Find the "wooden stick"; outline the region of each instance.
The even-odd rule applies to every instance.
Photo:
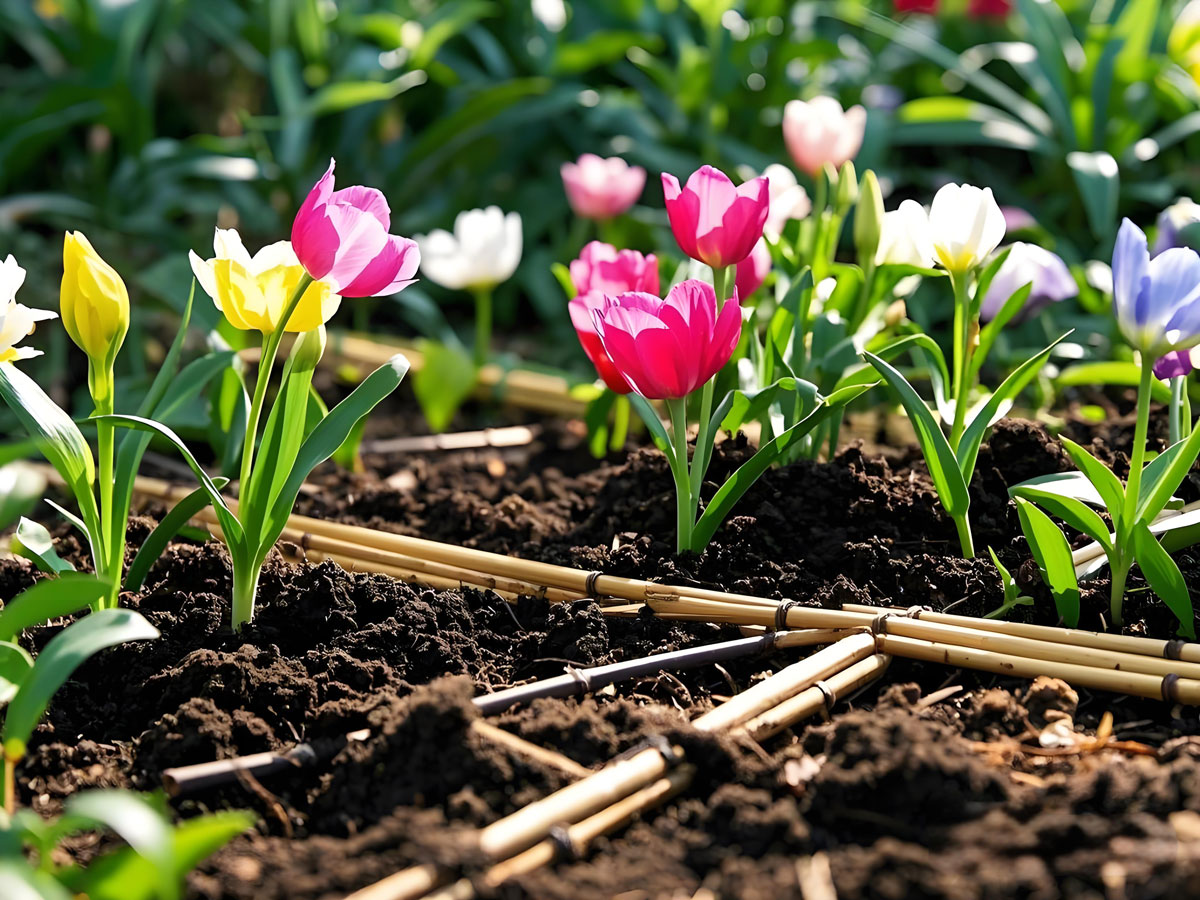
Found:
[[[378,454],[446,451],[470,449],[519,447],[529,445],[541,432],[540,426],[527,426],[521,425],[462,432],[410,436],[382,439],[364,440],[361,445],[361,452]]]
[[[487,722],[480,720],[473,720],[470,726],[472,732],[519,755],[532,759],[548,767],[556,769],[574,779],[584,778],[592,774],[592,770],[555,751],[541,747]]]
[[[344,900],[406,900],[423,896],[437,888],[446,878],[446,870],[432,864],[425,864],[404,869],[347,896]]]

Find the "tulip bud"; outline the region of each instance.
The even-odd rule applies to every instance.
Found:
[[[863,177],[854,221],[854,238],[859,258],[863,265],[868,261],[873,261],[880,242],[884,212],[883,200],[877,177],[872,170],[867,170]]]
[[[826,196],[832,198],[836,196],[839,180],[838,175],[838,171],[830,162],[826,162],[822,165],[819,177],[823,179],[828,186],[828,190]]]
[[[298,336],[291,352],[293,373],[302,372],[311,372],[315,369],[323,355],[326,344],[326,328],[322,325],[314,329],[302,333]]]
[[[129,299],[125,284],[115,270],[102,259],[82,233],[67,232],[64,244],[64,273],[61,285],[60,298],[62,319],[69,336],[89,356],[89,383],[96,403],[106,399],[111,402],[112,384],[111,369],[129,328]]]
[[[855,203],[858,197],[859,187],[855,168],[852,161],[846,161],[838,172],[835,199],[835,207],[838,214],[844,216]]]

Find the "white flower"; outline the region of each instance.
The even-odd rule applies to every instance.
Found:
[[[562,31],[566,24],[567,18],[567,11],[563,0],[531,0],[531,8],[536,19],[549,31],[555,33]]]
[[[37,322],[58,317],[54,312],[24,306],[16,301],[15,296],[24,281],[26,273],[11,254],[0,265],[0,362],[10,362],[42,355],[40,350],[13,346],[33,332]]]
[[[416,237],[421,255],[421,269],[427,277],[441,286],[454,290],[487,290],[511,278],[520,261],[522,252],[522,227],[520,214],[514,212],[505,214],[496,206],[462,212],[456,217],[453,234],[441,229],[434,230],[428,235]]]
[[[1006,228],[1003,214],[995,200],[990,188],[980,188],[970,185],[947,184],[938,191],[934,198],[929,215],[930,233],[935,256],[944,268],[951,272],[963,273],[982,263],[996,248],[1005,236]]]
[[[781,164],[770,164],[761,174],[768,178],[769,210],[764,230],[775,235],[781,234],[788,221],[792,219],[802,219],[808,216],[811,211],[811,202],[803,186],[800,185],[791,169]]]
[[[881,225],[881,235],[875,258],[875,265],[909,265],[924,268],[933,266],[934,250],[930,235],[929,218],[924,208],[914,200],[904,200],[897,209],[884,214]]]

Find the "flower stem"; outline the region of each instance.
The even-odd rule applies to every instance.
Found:
[[[1117,551],[1120,558],[1117,565],[1112,566],[1112,581],[1110,607],[1115,626],[1122,625],[1122,605],[1126,577],[1132,562],[1131,550],[1140,496],[1140,484],[1144,463],[1148,429],[1149,409],[1153,375],[1153,367],[1156,360],[1143,356],[1137,398],[1137,414],[1134,437],[1130,457],[1130,469],[1126,485],[1124,503],[1117,526]]]
[[[305,292],[314,280],[306,271],[301,278],[274,330],[265,337],[258,365],[254,392],[247,422],[242,451],[242,460],[240,472],[239,491],[243,493],[248,490],[256,445],[259,425],[267,387],[281,340],[287,324]]]
[[[968,382],[968,374],[970,370],[971,344],[970,333],[971,329],[970,300],[968,289],[968,278],[966,272],[951,273],[954,295],[954,347],[953,396],[955,408],[954,419],[949,440],[951,448],[956,451],[965,427],[967,404],[971,386]]]
[[[687,435],[686,402],[684,398],[674,398],[666,400],[671,422],[671,429],[674,447],[674,458],[671,466],[676,486],[677,498],[677,553],[690,549],[692,531],[694,523],[694,507],[689,478]]]
[[[1187,398],[1186,383],[1186,376],[1174,376],[1170,381],[1171,395],[1169,410],[1169,441],[1172,445],[1185,438],[1184,432],[1184,404]]]
[[[114,463],[115,428],[111,422],[101,421],[97,423],[97,454],[99,489],[99,519],[101,531],[99,538],[101,558],[94,561],[97,573],[108,582],[108,595],[100,602],[100,608],[117,608],[123,564],[125,523],[115,521],[113,515]],[[96,384],[100,389],[93,398],[98,416],[112,415],[114,411],[114,378],[111,364],[104,373],[104,380]]]
[[[473,292],[476,307],[475,314],[475,339],[473,351],[473,359],[476,369],[482,368],[487,361],[491,340],[493,299],[491,289],[483,288]]]

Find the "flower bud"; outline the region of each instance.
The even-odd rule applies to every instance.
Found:
[[[68,232],[65,237],[63,258],[64,270],[60,294],[62,320],[70,337],[89,357],[89,377],[94,398],[99,399],[112,389],[110,375],[113,363],[128,331],[130,310],[126,286],[115,270],[99,256],[86,237],[81,232]]]
[[[858,197],[858,184],[856,172],[853,162],[847,161],[842,166],[838,174],[836,191],[835,207],[839,215],[845,215],[855,203]]]
[[[292,373],[314,371],[323,356],[326,345],[326,327],[322,325],[314,329],[302,333],[297,337],[291,353],[292,361]]]
[[[877,177],[872,170],[867,170],[862,179],[854,224],[854,239],[859,259],[864,262],[874,259],[881,237],[884,212],[883,200]]]

